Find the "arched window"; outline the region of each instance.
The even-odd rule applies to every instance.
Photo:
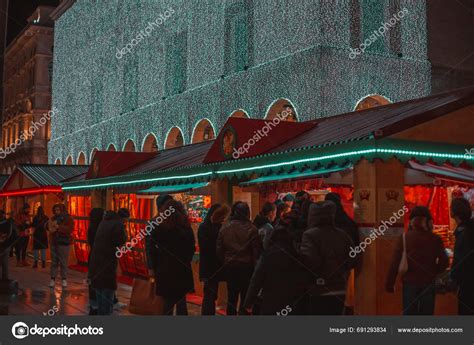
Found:
[[[281,120],[293,122],[298,122],[298,117],[296,111],[291,101],[284,99],[280,99],[273,102],[271,106],[269,107],[265,116],[265,120],[272,120],[278,116]]]
[[[59,158],[57,158],[55,162],[55,165],[61,165],[61,159]]]
[[[84,165],[88,164],[86,162],[86,157],[84,153],[82,152],[80,152],[80,153],[77,160],[77,164],[80,165]]]
[[[142,151],[145,152],[156,152],[158,151],[158,147],[157,140],[154,134],[153,133],[149,133],[145,138],[142,145]]]
[[[197,143],[214,139],[215,137],[215,131],[213,126],[211,122],[207,119],[203,119],[198,122],[194,128],[192,138],[192,143]]]
[[[250,117],[246,111],[242,109],[238,109],[231,113],[232,114],[228,117],[246,118],[250,118]]]
[[[136,151],[135,144],[133,141],[134,140],[128,139],[130,140],[127,140],[123,148],[123,151],[126,152],[134,152]]]
[[[383,96],[378,95],[376,94],[372,94],[374,95],[369,95],[365,97],[358,101],[354,109],[356,111],[358,111],[376,107],[392,103],[390,100]]]
[[[94,148],[91,152],[89,162],[92,162],[95,154],[98,150],[98,148]]]
[[[72,156],[68,156],[66,160],[66,163],[64,164],[69,165],[73,165],[73,160]]]
[[[117,150],[114,144],[109,144],[108,149],[107,147],[107,151],[111,152],[109,151],[113,152],[117,151]]]
[[[180,128],[178,127],[174,127],[169,130],[169,131],[166,137],[164,147],[166,149],[177,147],[184,145],[184,137],[182,132]]]

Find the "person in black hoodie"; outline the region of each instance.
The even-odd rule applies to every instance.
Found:
[[[89,225],[87,235],[87,241],[90,249],[89,252],[89,258],[88,262],[90,262],[90,252],[93,246],[96,234],[100,224],[103,219],[105,210],[102,208],[94,208],[90,211],[89,220]],[[89,283],[89,307],[90,305],[89,315],[98,315],[98,309],[95,290]]]
[[[125,245],[127,238],[125,230],[125,221],[130,215],[128,209],[120,208],[117,213],[110,211],[106,211],[104,217],[97,230],[93,245],[89,258],[89,274],[91,287],[95,289],[98,311],[98,315],[110,315],[113,311],[114,298],[117,287],[117,268],[118,262],[117,249]]]
[[[303,298],[305,293],[305,272],[301,263],[299,262],[297,254],[292,242],[292,237],[288,230],[285,226],[277,226],[270,236],[268,247],[263,253],[256,266],[250,282],[249,288],[246,295],[244,305],[249,313],[257,301],[257,297],[261,289],[262,296],[259,308],[261,315],[300,315],[304,314]]]
[[[33,218],[32,226],[34,230],[33,237],[33,241],[34,261],[33,268],[37,268],[38,266],[39,253],[41,253],[42,268],[46,268],[46,250],[48,247],[48,237],[46,227],[47,223],[49,219],[45,214],[43,207],[39,206],[37,210],[37,214]]]
[[[355,263],[354,259],[349,255],[353,243],[350,237],[342,230],[337,228],[334,223],[334,219],[336,211],[336,205],[330,201],[323,201],[311,205],[309,210],[308,219],[308,229],[303,233],[301,247],[301,256],[302,262],[306,265],[308,272],[308,277],[313,282],[309,284],[309,292],[311,301],[310,312],[314,315],[339,315],[343,313],[347,281],[350,270],[354,267]]]
[[[214,204],[210,209],[204,220],[200,225],[198,231],[198,240],[200,251],[199,273],[201,281],[204,282],[203,300],[201,314],[204,315],[215,315],[215,304],[218,294],[218,286],[223,277],[222,271],[222,264],[216,253],[216,244],[220,228],[230,212],[230,208],[226,205]]]
[[[459,285],[458,296],[458,315],[474,315],[474,220],[472,217],[472,210],[469,201],[463,198],[455,198],[451,204],[451,217],[457,222],[457,227],[454,233],[456,238],[454,250],[454,258],[450,276]]]
[[[163,205],[161,209],[160,215],[163,220],[159,225],[153,227],[150,235],[151,241],[149,241],[149,266],[154,274],[156,285],[156,295],[161,296],[164,301],[164,311],[165,315],[173,315],[173,310],[176,305],[176,315],[187,315],[186,294],[194,291],[194,284],[191,264],[195,251],[195,240],[193,231],[190,225],[188,217],[182,204],[176,200],[168,199]]]
[[[349,217],[343,208],[340,195],[337,193],[332,192],[325,195],[325,200],[333,201],[336,206],[335,221],[335,226],[340,229],[344,230],[349,236],[356,246],[360,242],[359,237],[358,227],[354,220]]]

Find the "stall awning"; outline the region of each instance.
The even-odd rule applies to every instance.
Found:
[[[179,184],[172,185],[158,186],[154,186],[148,189],[142,190],[136,193],[144,194],[147,193],[160,194],[164,194],[164,193],[168,194],[179,193],[189,191],[196,189],[201,188],[208,186],[209,182],[203,182],[199,183]]]
[[[408,163],[409,167],[415,170],[421,171],[425,173],[436,177],[442,180],[453,182],[462,182],[472,184],[474,184],[474,171],[466,169],[460,167],[456,167],[448,165],[437,165],[430,163],[421,164],[411,159]]]
[[[326,175],[348,169],[352,167],[352,163],[347,165],[340,166],[336,166],[329,168],[324,167],[317,169],[312,169],[303,171],[297,170],[291,173],[273,174],[262,176],[252,180],[244,182],[239,185],[243,186],[247,186],[256,184],[276,182],[284,181],[295,180]]]

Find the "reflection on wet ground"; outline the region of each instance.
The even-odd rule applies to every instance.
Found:
[[[63,289],[58,278],[55,289],[49,287],[50,276],[49,271],[49,263],[46,268],[16,267],[16,263],[11,257],[10,262],[10,278],[18,281],[19,289],[18,295],[10,297],[0,295],[0,315],[43,315],[47,316],[62,315],[88,315],[89,310],[88,301],[88,287],[86,283],[86,273],[70,270],[68,276],[68,287]],[[116,294],[120,303],[128,306],[132,288],[130,286],[119,283]],[[128,312],[128,307],[116,307],[113,314],[120,315],[133,315]],[[200,309],[197,305],[188,304],[190,315],[199,315]]]

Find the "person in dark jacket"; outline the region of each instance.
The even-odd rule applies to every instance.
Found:
[[[214,204],[210,209],[203,222],[199,227],[198,232],[198,240],[200,251],[199,272],[201,281],[204,282],[202,309],[202,315],[215,315],[215,304],[218,294],[218,287],[219,283],[222,279],[222,263],[216,254],[217,238],[221,227],[230,212],[230,208],[226,205]]]
[[[176,315],[187,315],[186,294],[194,291],[194,282],[191,264],[195,251],[195,240],[193,231],[190,225],[188,217],[182,204],[176,200],[168,199],[161,207],[160,215],[163,220],[159,225],[153,227],[150,235],[149,264],[154,275],[156,284],[156,295],[161,296],[164,302],[164,311],[165,315],[173,315],[174,308],[176,305]]]
[[[0,266],[2,269],[2,274],[1,278],[4,282],[9,279],[8,268],[8,264],[9,254],[10,248],[14,246],[16,241],[18,240],[18,236],[15,224],[12,219],[7,219],[5,212],[6,211],[0,210]]]
[[[217,239],[217,255],[224,263],[228,292],[227,315],[236,315],[238,310],[241,315],[247,314],[243,304],[248,287],[254,268],[256,262],[260,255],[261,242],[259,238],[257,228],[250,222],[250,210],[248,204],[244,202],[238,201],[232,206],[230,218],[230,222],[222,226]],[[240,296],[240,305],[237,309],[237,303]]]
[[[263,250],[266,250],[268,247],[270,238],[274,228],[273,224],[276,218],[277,209],[274,203],[266,202],[263,206],[259,214],[255,218],[253,223],[258,230],[259,237],[263,246]]]
[[[37,210],[37,214],[33,218],[32,226],[34,230],[33,237],[33,242],[34,260],[33,269],[38,267],[39,254],[41,253],[42,268],[46,268],[46,249],[48,249],[48,237],[46,228],[49,218],[45,214],[43,207],[39,206]]]
[[[472,217],[472,210],[469,201],[463,198],[455,198],[451,204],[451,216],[456,222],[457,226],[455,232],[454,231],[456,240],[454,250],[454,258],[450,276],[459,285],[458,296],[458,315],[474,315],[474,220]]]
[[[15,218],[16,227],[18,232],[19,237],[16,243],[15,251],[17,259],[17,267],[25,266],[29,266],[29,265],[26,259],[27,251],[29,240],[29,235],[31,227],[31,221],[30,208],[29,204],[25,203],[20,211]]]
[[[433,228],[432,217],[427,207],[417,206],[411,210],[408,232],[400,237],[397,241],[388,274],[386,284],[386,288],[387,292],[394,292],[394,287],[403,251],[403,239],[405,239],[405,245],[408,264],[408,271],[402,276],[403,286],[403,315],[433,315],[435,306],[435,282],[436,276],[447,268],[449,261],[442,241],[440,237],[432,232]]]
[[[359,237],[358,227],[354,220],[350,218],[345,211],[342,204],[340,194],[331,192],[325,196],[325,200],[328,200],[334,202],[336,206],[335,222],[335,226],[340,229],[344,230],[349,236],[355,245],[356,245],[360,242]]]
[[[128,209],[120,208],[117,213],[110,211],[106,211],[102,221],[97,230],[89,258],[89,274],[90,284],[95,290],[97,305],[97,315],[110,315],[113,311],[114,298],[117,287],[117,267],[118,263],[117,250],[125,245],[127,238],[125,230],[125,221],[130,215]]]
[[[93,246],[96,234],[100,224],[103,219],[105,210],[102,208],[94,208],[90,211],[89,220],[89,225],[87,235],[87,240],[89,247],[89,257],[88,261],[90,264],[90,253]],[[89,315],[98,315],[98,308],[95,290],[89,282],[89,307],[90,307],[89,311]],[[90,282],[90,276],[89,279]]]
[[[57,276],[58,268],[60,268],[63,289],[67,287],[67,275],[70,246],[72,242],[72,233],[74,229],[74,222],[72,218],[68,213],[64,204],[59,203],[53,206],[53,215],[47,223],[47,227],[50,234],[50,248],[52,261],[51,266],[51,280],[49,286],[54,289],[56,276]]]
[[[304,314],[304,309],[302,303],[305,292],[305,271],[299,261],[296,250],[293,248],[292,237],[288,230],[285,226],[278,226],[271,234],[267,249],[263,253],[256,266],[249,285],[244,304],[245,307],[249,313],[255,304],[260,291],[262,291],[259,309],[261,315],[299,315]]]
[[[309,209],[308,220],[308,229],[303,234],[300,248],[302,261],[307,266],[309,279],[313,282],[309,283],[310,308],[309,312],[314,315],[339,315],[343,313],[346,290],[348,276],[350,271],[355,265],[354,259],[349,256],[350,250],[353,243],[349,236],[342,230],[335,226],[335,221],[336,205],[330,201],[323,201],[312,204]]]

